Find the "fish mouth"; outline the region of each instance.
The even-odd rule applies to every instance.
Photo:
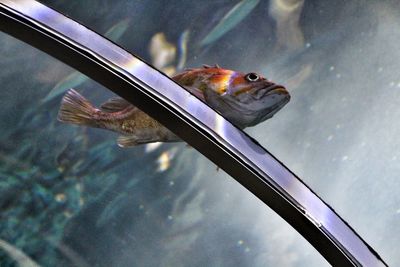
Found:
[[[253,96],[256,99],[261,99],[267,96],[274,94],[287,95],[289,96],[289,94],[285,87],[281,85],[277,84],[272,84],[272,85],[261,88],[258,89],[254,91]]]
[[[284,87],[280,85],[275,85],[268,88],[268,89],[267,93],[264,95],[268,95],[274,93],[288,94],[288,92],[285,87]]]
[[[280,94],[288,94],[288,92],[284,86],[276,84],[273,85],[268,87],[267,87],[263,96],[267,96],[268,95],[277,93]]]

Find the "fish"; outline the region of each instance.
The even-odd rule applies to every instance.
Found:
[[[165,72],[164,68],[165,68],[172,64],[176,57],[177,49],[175,45],[167,41],[166,35],[160,31],[154,35],[151,39],[149,47],[149,52],[153,66]]]
[[[173,76],[173,80],[218,112],[232,123],[241,129],[254,126],[270,118],[290,101],[290,95],[284,86],[275,83],[254,72],[247,73],[239,72],[222,68],[217,65],[213,66],[205,65],[199,68],[187,69],[180,73]],[[138,108],[122,98],[116,97],[110,99],[97,108],[75,90],[71,88],[63,97],[57,118],[60,122],[110,130],[122,134],[117,140],[119,147],[128,147],[156,142],[174,142],[181,141],[181,139],[157,121]]]
[[[270,17],[275,20],[275,24],[276,30],[275,29],[276,41],[276,49],[287,49],[291,51],[304,47],[304,36],[300,24],[300,18],[304,4],[305,0],[271,0],[269,4],[269,10],[268,12]]]

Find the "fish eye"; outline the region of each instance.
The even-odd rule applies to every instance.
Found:
[[[251,82],[255,82],[259,80],[260,78],[258,74],[254,73],[250,73],[246,75],[245,78],[247,81]]]

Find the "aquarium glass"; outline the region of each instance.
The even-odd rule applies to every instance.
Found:
[[[329,266],[320,254],[290,226],[248,191],[194,149],[184,143],[147,145],[131,148],[119,148],[115,142],[118,134],[103,130],[63,124],[56,119],[63,93],[56,95],[57,90],[73,87],[93,103],[97,105],[114,96],[110,91],[53,58],[1,32],[0,37],[0,78],[2,85],[0,92],[0,256],[0,265],[25,267],[50,266],[268,266]]]
[[[115,41],[130,51],[139,55],[167,73],[172,73],[184,67],[197,67],[203,64],[218,64],[226,68],[247,72],[256,71],[277,82],[286,86],[292,97],[290,102],[270,120],[246,130],[308,184],[344,218],[392,266],[400,265],[400,258],[397,249],[400,239],[400,182],[397,175],[400,171],[400,143],[399,139],[400,95],[400,48],[400,6],[397,0],[376,1],[340,0],[278,0],[260,1],[254,0],[186,1],[126,1],[81,1],[72,3],[68,1],[43,1],[103,34],[119,22],[126,20],[128,25],[125,32]],[[155,33],[164,33],[166,41],[163,46],[164,56],[151,54],[149,50]],[[176,54],[170,52],[176,47]]]

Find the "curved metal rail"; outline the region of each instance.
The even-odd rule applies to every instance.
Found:
[[[382,260],[356,233],[356,232],[298,178],[253,139],[227,121],[213,110],[154,68],[86,27],[33,0],[0,0],[0,29],[40,49],[77,69],[132,103],[159,121],[223,169],[282,217],[305,238],[334,266],[387,266]]]

